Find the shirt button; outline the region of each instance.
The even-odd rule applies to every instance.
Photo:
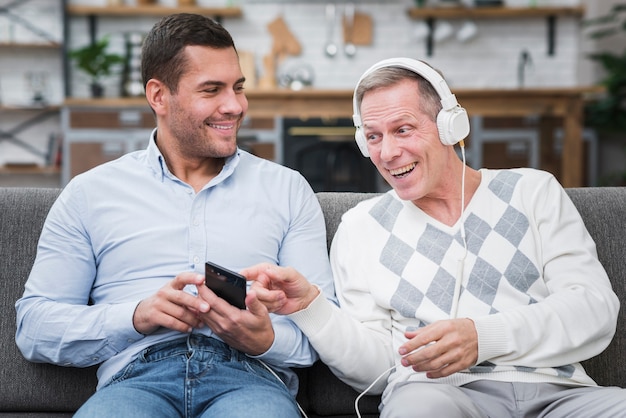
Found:
[[[193,259],[194,263],[197,263],[195,264],[199,263],[200,259],[199,261],[199,257],[195,256]]]
[[[195,218],[193,221],[193,225],[196,226],[198,226],[200,223],[198,219],[199,218]]]

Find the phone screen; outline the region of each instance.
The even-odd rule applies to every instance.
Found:
[[[241,275],[225,268],[210,262],[205,262],[205,284],[217,295],[227,301],[232,305],[242,309],[246,309],[245,303],[246,291],[246,279]]]

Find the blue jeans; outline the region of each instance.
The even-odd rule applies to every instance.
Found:
[[[138,357],[121,371],[105,386],[100,389],[80,408],[75,417],[118,417],[149,418],[196,417],[243,418],[258,417],[295,418],[300,416],[296,402],[284,384],[266,369],[264,365],[216,339],[192,334],[185,338],[157,344],[141,352]]]

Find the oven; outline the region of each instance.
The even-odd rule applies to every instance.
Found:
[[[283,164],[300,172],[308,181],[315,192],[328,191],[371,192],[379,191],[379,174],[369,158],[363,157],[354,139],[354,128],[351,118],[310,118],[306,119],[292,118],[283,118]]]

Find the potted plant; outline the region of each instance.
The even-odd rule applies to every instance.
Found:
[[[586,125],[595,129],[602,135],[617,138],[626,159],[626,47],[620,51],[603,51],[590,54],[588,58],[600,64],[604,71],[604,76],[599,82],[605,89],[601,95],[587,104],[585,108],[585,121]],[[625,38],[617,44],[621,47],[626,44],[626,3],[614,5],[608,14],[584,21],[584,27],[590,30],[589,35],[591,39]],[[626,185],[626,168],[620,172],[610,175],[605,182],[614,185]]]
[[[103,96],[103,91],[102,78],[112,74],[113,68],[116,64],[120,64],[124,62],[124,58],[120,55],[106,52],[109,46],[109,37],[105,36],[100,39],[84,47],[69,51],[69,57],[75,60],[77,67],[86,73],[91,79],[90,87],[93,97],[99,97]]]

